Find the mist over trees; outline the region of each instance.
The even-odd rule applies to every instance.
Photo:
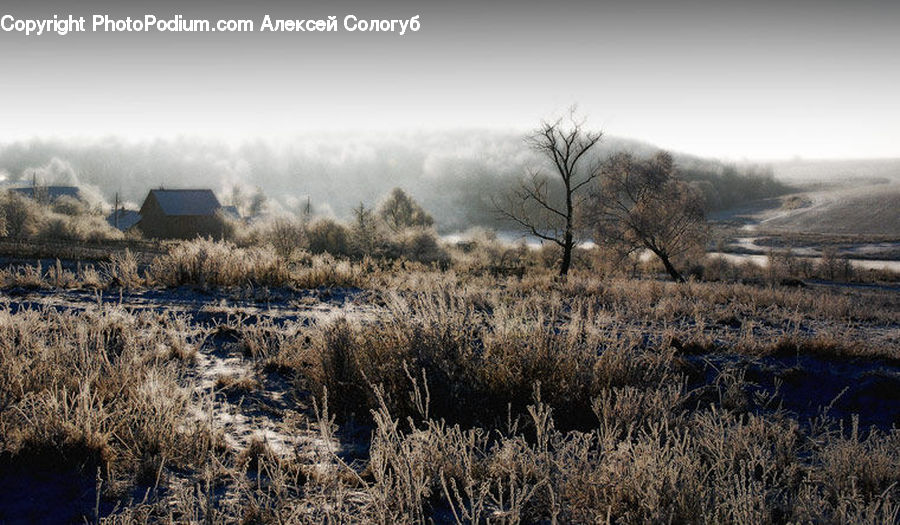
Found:
[[[361,202],[374,203],[398,186],[430,213],[439,232],[450,232],[480,226],[502,229],[509,226],[498,218],[490,198],[518,188],[529,168],[541,161],[540,156],[525,145],[522,134],[511,132],[464,130],[460,131],[383,134],[312,134],[279,141],[254,140],[236,144],[186,138],[130,142],[115,137],[88,141],[36,139],[0,145],[0,175],[7,183],[30,184],[35,177],[45,184],[70,184],[94,190],[98,197],[111,204],[114,195],[137,208],[151,188],[212,188],[223,203],[230,204],[235,191],[246,209],[252,207],[258,188],[267,199],[259,206],[274,214],[289,212],[302,215],[309,201],[316,214],[352,220],[352,210]],[[785,191],[766,170],[731,167],[720,162],[679,155],[675,156],[685,179],[699,186],[711,208],[726,207],[748,200]],[[635,141],[606,136],[595,153],[602,158],[615,151],[628,151],[640,158],[654,155],[659,148]]]
[[[709,161],[701,159],[680,159],[679,163],[679,176],[703,194],[705,209],[709,211],[725,210],[746,203],[789,193],[793,190],[785,183],[776,179],[772,167],[751,165],[741,168],[731,165],[720,165],[718,169],[713,169]]]

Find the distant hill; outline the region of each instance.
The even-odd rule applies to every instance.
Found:
[[[431,212],[439,229],[450,232],[474,226],[509,227],[498,218],[491,198],[510,192],[528,172],[543,167],[545,162],[526,146],[523,133],[508,131],[463,130],[384,134],[309,134],[278,142],[252,141],[236,144],[185,138],[128,143],[114,137],[93,141],[33,140],[0,145],[0,175],[13,182],[36,178],[47,184],[89,185],[100,190],[109,202],[117,191],[120,199],[134,205],[142,202],[149,189],[160,187],[213,188],[223,204],[231,204],[236,194],[246,198],[259,188],[269,197],[270,211],[301,211],[310,201],[314,213],[346,217],[361,202],[374,207],[393,187],[402,187]],[[710,209],[732,206],[741,202],[781,194],[787,191],[766,168],[754,166],[737,167],[717,161],[674,152],[683,175],[706,195]],[[660,149],[640,141],[605,135],[594,160],[601,160],[614,151],[627,151],[639,156],[651,155]]]
[[[776,179],[790,184],[794,190],[778,199],[764,199],[726,209],[714,215],[713,219],[724,222],[736,221],[770,232],[808,233],[850,235],[870,235],[900,239],[900,159],[863,159],[859,160],[801,160],[772,163],[770,168]]]
[[[764,220],[760,223],[764,228],[814,233],[877,235],[891,236],[900,239],[900,178],[882,182],[867,182],[863,179],[862,186],[859,181],[852,185],[840,185],[831,189],[809,192],[802,195],[801,200],[805,205],[775,214],[770,218]]]

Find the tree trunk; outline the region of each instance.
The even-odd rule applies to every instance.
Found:
[[[568,273],[571,263],[572,252],[574,243],[572,233],[567,231],[564,236],[563,248],[563,252],[559,275],[562,277],[566,277]]]
[[[672,264],[669,259],[667,255],[658,253],[656,255],[660,258],[666,270],[675,282],[683,283],[686,281],[683,277]]]

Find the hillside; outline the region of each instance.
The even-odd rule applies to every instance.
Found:
[[[806,190],[782,199],[780,207],[766,210],[758,215],[760,229],[808,233],[870,235],[900,237],[900,160],[849,160],[845,161],[800,161],[774,164],[773,169],[776,177]]]
[[[760,227],[769,230],[773,229],[812,233],[900,236],[900,181],[871,183],[860,186],[848,185],[829,190],[802,193],[783,200],[789,208],[792,202],[796,202],[800,205],[793,209],[779,209],[768,212],[760,222]]]

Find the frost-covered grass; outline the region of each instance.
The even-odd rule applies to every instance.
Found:
[[[793,385],[814,360],[863,373],[837,377],[848,384],[847,398],[864,394],[889,407],[898,382],[899,297],[883,289],[799,288],[719,282],[672,282],[599,276],[580,269],[563,282],[538,269],[519,277],[498,277],[473,265],[444,271],[425,264],[343,260],[295,253],[288,260],[264,249],[197,240],[174,249],[144,269],[128,253],[93,269],[9,269],[1,276],[6,285],[26,289],[0,305],[0,483],[22,471],[69,472],[100,493],[99,508],[106,522],[304,523],[339,522],[587,523],[606,522],[768,523],[809,522],[892,523],[900,518],[900,433],[888,423],[869,429],[870,414],[833,420],[826,400],[799,413],[784,407],[807,406],[806,391]],[[283,314],[264,312],[251,300],[203,305],[217,290],[232,287],[282,287]],[[197,295],[196,310],[176,314],[130,300],[150,287],[163,297],[175,285]],[[248,429],[265,419],[279,436],[234,442],[223,425],[239,423]],[[115,304],[68,299],[69,289],[135,290]],[[301,287],[357,287],[346,307],[301,293]],[[33,296],[55,297],[52,309],[28,307]],[[297,409],[263,402],[267,390]],[[80,512],[91,521],[96,507],[90,496]],[[215,398],[228,400],[228,411],[212,410]],[[199,383],[208,383],[212,401],[198,394]],[[758,361],[779,364],[771,370],[745,364]],[[215,359],[231,362],[216,375]],[[855,377],[876,385],[864,392]]]

